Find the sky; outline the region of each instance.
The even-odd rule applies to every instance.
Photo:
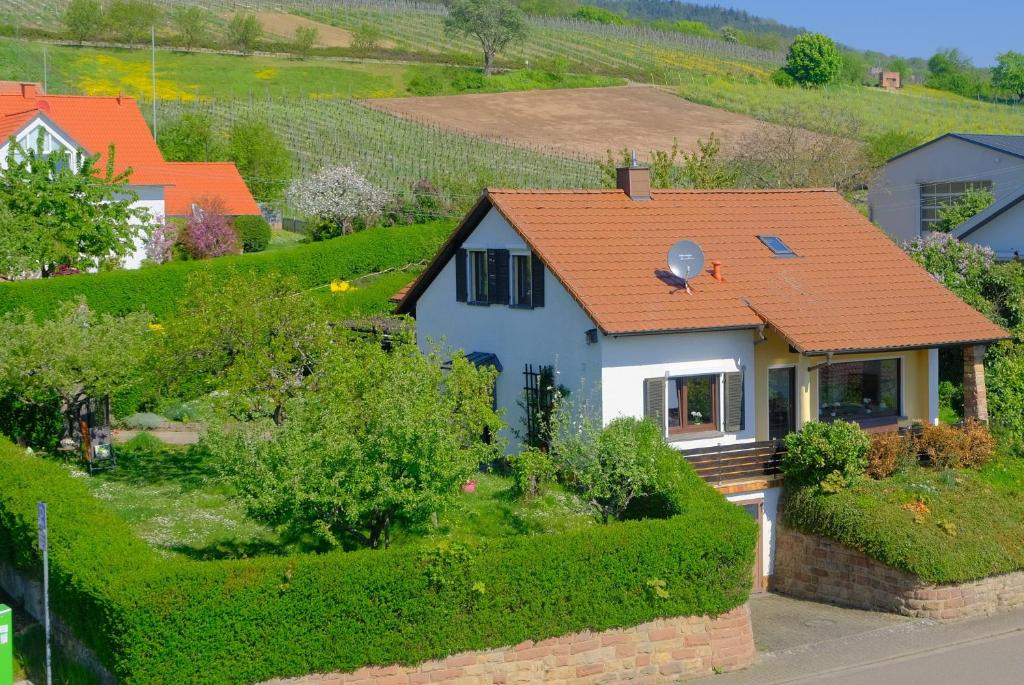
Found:
[[[837,41],[855,48],[911,57],[929,57],[939,48],[956,47],[969,56],[977,66],[992,66],[997,54],[1010,50],[1024,52],[1024,0],[895,0],[697,0],[698,4],[728,6],[787,24],[828,34]]]

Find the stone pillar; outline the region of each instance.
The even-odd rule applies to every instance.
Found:
[[[963,348],[964,365],[963,378],[964,412],[964,419],[976,419],[984,422],[988,422],[987,401],[985,378],[984,361],[986,345],[970,345]]]

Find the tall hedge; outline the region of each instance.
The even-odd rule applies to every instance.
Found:
[[[52,316],[60,302],[84,296],[93,309],[102,313],[122,314],[146,309],[159,319],[170,314],[181,298],[190,275],[200,271],[211,272],[216,280],[225,279],[232,270],[249,271],[262,274],[280,273],[296,277],[301,287],[308,288],[326,284],[335,279],[345,279],[429,259],[454,227],[450,221],[438,221],[419,225],[372,229],[326,241],[277,251],[226,257],[201,261],[179,262],[136,270],[69,276],[39,280],[0,283],[0,314],[25,307],[41,317]]]
[[[587,629],[600,630],[676,615],[722,614],[747,600],[757,527],[747,515],[699,482],[688,505],[676,518],[609,524],[574,533],[484,540],[471,547],[469,561],[451,570],[452,583],[440,587],[430,581],[423,552],[437,543],[387,550],[208,562],[162,559],[62,466],[28,455],[0,438],[0,467],[5,477],[0,493],[0,558],[32,574],[40,573],[34,526],[36,500],[49,499],[53,608],[124,683],[245,683],[281,676],[355,669],[369,664],[414,663],[466,650],[498,647]],[[646,583],[664,579],[669,597],[658,597]]]

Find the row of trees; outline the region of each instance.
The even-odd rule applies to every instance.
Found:
[[[928,77],[925,84],[931,87],[956,93],[967,97],[984,98],[997,96],[1001,94],[1024,100],[1024,54],[1013,51],[1009,51],[997,56],[997,65],[990,70],[976,68],[968,57],[956,49],[946,49],[938,52],[928,60]]]
[[[255,15],[238,11],[222,27],[213,12],[197,5],[177,4],[166,12],[149,0],[110,0],[105,6],[98,0],[71,0],[63,14],[63,23],[68,37],[79,42],[108,38],[125,42],[132,46],[147,39],[151,28],[161,29],[165,24],[173,34],[173,39],[176,44],[189,50],[202,46],[215,47],[225,46],[246,53],[253,52],[264,38],[264,27]],[[319,39],[316,27],[298,26],[295,31],[291,49],[301,56],[307,56]]]

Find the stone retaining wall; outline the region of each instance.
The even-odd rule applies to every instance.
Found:
[[[913,617],[947,620],[990,614],[1006,609],[1024,607],[1024,572],[1011,573],[960,584],[929,584],[912,575],[889,567],[860,552],[819,536],[805,534],[791,529],[780,527],[777,538],[775,569],[771,587],[773,591],[800,598],[865,609],[887,611]]]
[[[409,667],[396,666],[364,668],[354,672],[307,676],[295,679],[267,681],[274,684],[305,685],[413,685],[444,682],[459,685],[485,685],[503,683],[597,684],[630,681],[638,685],[674,682],[683,677],[742,669],[752,662],[755,651],[748,607],[744,605],[718,617],[686,617],[658,620],[630,628],[594,633],[589,631],[535,642],[529,641],[513,646],[485,651],[467,652]]]

